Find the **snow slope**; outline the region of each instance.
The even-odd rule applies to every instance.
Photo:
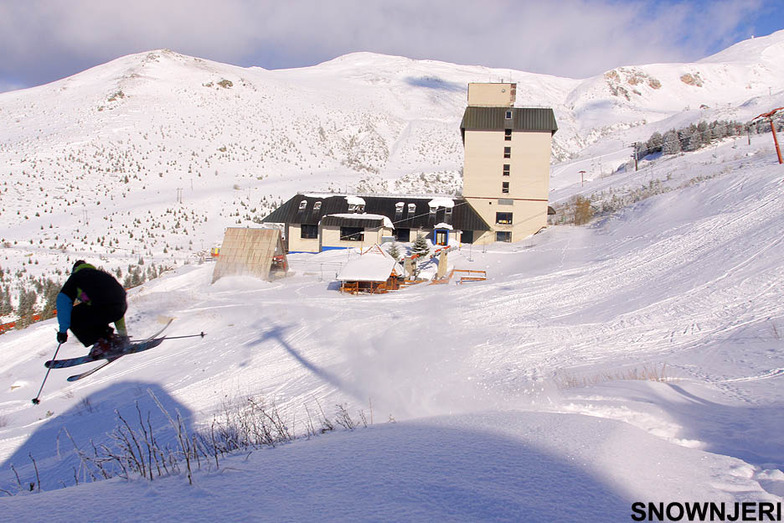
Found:
[[[586,228],[553,227],[521,244],[466,248],[449,256],[456,267],[488,270],[489,280],[474,284],[414,287],[383,296],[344,296],[335,291],[334,274],[353,255],[347,252],[292,256],[293,277],[271,283],[231,277],[210,285],[211,264],[187,266],[131,292],[129,328],[139,334],[155,330],[160,317],[176,317],[170,334],[209,333],[203,340],[171,340],[152,352],[125,357],[84,382],[67,384],[64,371],[51,374],[39,408],[29,404],[43,376],[42,362],[51,355],[55,326],[51,320],[1,337],[0,486],[16,491],[13,464],[25,483],[35,477],[30,455],[36,460],[45,493],[0,498],[4,516],[34,520],[261,519],[306,519],[315,513],[326,519],[486,519],[594,521],[628,520],[634,501],[780,502],[784,491],[781,392],[784,361],[782,298],[782,172],[765,135],[744,146],[728,141],[702,156],[687,155],[671,160],[672,171],[689,174],[681,188],[646,200]],[[204,430],[228,403],[263,397],[290,415],[300,439],[280,447],[243,454],[196,474],[193,488],[182,475],[152,482],[114,480],[60,489],[74,483],[74,456],[62,428],[80,445],[100,441],[115,424],[114,410],[135,417],[135,403],[151,413],[161,438],[172,436],[148,389],[172,412],[179,411],[192,430]],[[307,414],[318,406],[341,405],[374,418],[368,427],[305,438]],[[63,346],[62,356],[82,353],[75,341]]]
[[[141,257],[174,269],[131,292],[127,326],[135,336],[148,335],[173,316],[172,337],[207,332],[205,339],[173,339],[148,352],[123,358],[82,382],[68,383],[69,371],[51,371],[38,407],[31,405],[55,348],[53,320],[0,336],[0,512],[7,520],[312,520],[406,520],[629,521],[633,502],[781,503],[784,493],[782,312],[784,177],[768,135],[729,140],[690,154],[645,160],[638,171],[614,171],[628,159],[628,144],[655,130],[701,118],[748,118],[784,103],[775,71],[783,32],[733,47],[697,64],[648,66],[587,80],[564,79],[367,54],[350,55],[312,68],[282,71],[237,68],[162,51],[126,57],[58,83],[0,95],[2,245],[0,262],[8,274],[55,276],[78,257],[123,270]],[[212,264],[198,264],[198,252],[219,241],[226,226],[253,224],[253,217],[296,190],[322,191],[347,185],[410,191],[454,187],[461,159],[458,126],[465,102],[465,82],[512,75],[521,105],[553,105],[559,120],[560,159],[553,167],[551,204],[582,194],[600,203],[645,186],[658,194],[581,227],[555,226],[517,245],[466,246],[448,256],[454,267],[487,271],[488,281],[462,285],[416,286],[382,296],[344,296],[336,291],[335,275],[358,253],[347,251],[289,257],[294,275],[274,283],[228,277],[211,286]],[[159,479],[91,481],[73,449],[109,444],[120,414],[131,421],[146,415],[159,440],[176,446],[176,435],[152,395],[192,433],[208,433],[214,420],[251,399],[279,408],[297,439],[200,466],[190,487],[184,474]],[[315,436],[309,426],[318,411],[331,418],[342,410],[368,423]],[[85,351],[72,339],[61,348],[59,357],[77,356]],[[687,73],[700,76],[702,88],[679,79]],[[38,475],[42,492],[22,492]]]

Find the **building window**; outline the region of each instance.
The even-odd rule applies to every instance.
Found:
[[[505,141],[511,141],[512,139],[512,129],[505,129]]]
[[[496,241],[501,242],[511,242],[512,240],[512,236],[511,232],[507,231],[497,231],[496,234]]]
[[[412,203],[409,203],[407,209],[408,214],[410,215],[414,215],[416,212],[416,205]]]
[[[307,200],[302,200],[299,204],[299,211],[304,211],[306,208],[308,203]]]
[[[496,224],[509,225],[513,223],[513,212],[496,212]]]
[[[507,159],[511,158],[511,147],[504,147],[504,158]]]
[[[507,194],[510,192],[510,186],[509,182],[502,182],[502,193]]]
[[[436,206],[429,206],[429,212],[431,215],[435,215],[437,213],[438,207]]]
[[[363,213],[365,208],[365,204],[349,204],[348,207],[348,211],[354,213]]]
[[[321,201],[317,201],[316,203],[315,201],[313,208],[313,212],[317,212],[320,211],[320,210],[322,203]]]
[[[344,241],[362,241],[363,237],[364,229],[360,227],[340,227],[340,239]]]
[[[300,229],[300,239],[314,239],[318,238],[318,225],[301,224]]]
[[[510,176],[510,164],[503,164],[503,176]]]
[[[395,205],[395,212],[396,216],[402,216],[403,210],[405,205],[404,202],[397,202]]]
[[[395,239],[399,242],[403,242],[405,243],[410,242],[410,229],[405,229],[399,228],[395,230]]]
[[[505,114],[505,118],[509,120],[510,119],[512,119],[513,113],[513,111],[509,110],[507,110]]]

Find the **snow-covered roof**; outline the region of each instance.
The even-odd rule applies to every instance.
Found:
[[[377,282],[386,281],[393,273],[398,274],[398,262],[376,245],[372,247],[362,255],[357,258],[350,260],[343,268],[336,278],[340,281],[348,281]]]
[[[365,205],[366,203],[364,199],[358,196],[348,195],[345,198],[348,204],[351,205]]]
[[[304,196],[308,198],[324,199],[334,197],[337,195],[333,193],[315,193],[309,192],[307,193],[300,193]]]
[[[436,207],[453,208],[455,204],[452,198],[441,197],[437,197],[430,200],[429,205],[431,207]]]
[[[436,224],[434,227],[434,229],[440,229],[453,230],[453,227],[449,224],[442,222],[443,223]]]

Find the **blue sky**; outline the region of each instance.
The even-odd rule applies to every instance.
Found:
[[[129,3],[112,0],[0,0],[0,92],[51,82],[124,55],[165,47],[185,54],[243,66],[255,65],[270,69],[309,66],[358,50],[417,58],[519,70],[579,78],[592,76],[622,65],[698,60],[754,35],[763,36],[784,28],[784,0],[489,0],[156,0],[135,0]]]

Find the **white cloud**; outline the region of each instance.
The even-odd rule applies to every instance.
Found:
[[[313,64],[358,50],[555,74],[561,76],[586,77],[622,65],[694,59],[738,39],[738,28],[765,0],[626,0],[483,0],[388,0],[221,0],[139,0],[121,3],[96,0],[0,0],[0,78],[13,76],[31,83],[53,80],[126,54],[165,47],[187,54],[230,63],[276,68]]]

